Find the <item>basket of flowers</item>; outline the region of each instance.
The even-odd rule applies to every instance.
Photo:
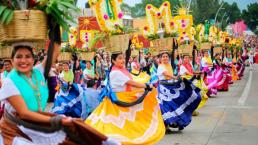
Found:
[[[212,46],[212,43],[208,42],[204,42],[200,44],[200,49],[203,50],[210,50]]]
[[[106,48],[106,51],[114,53],[115,52],[124,52],[128,49],[130,37],[131,37],[130,34],[136,30],[129,28],[123,26],[115,25],[115,29],[114,31],[110,31],[108,35],[104,38],[103,43]]]
[[[6,0],[0,0],[0,23],[1,21],[0,28],[0,42],[7,42],[28,41],[33,42],[40,41],[44,41],[47,39],[48,27],[48,22],[50,18],[60,25],[62,27],[67,30],[69,29],[68,21],[74,21],[72,15],[73,12],[77,12],[78,10],[74,4],[74,1],[60,0],[14,0],[10,1]]]
[[[180,45],[178,49],[178,52],[180,56],[185,55],[193,56],[192,55],[193,49],[192,45],[188,45],[184,44],[182,45]]]

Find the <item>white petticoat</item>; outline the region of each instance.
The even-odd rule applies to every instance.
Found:
[[[58,145],[58,144],[63,142],[64,141],[66,137],[66,133],[63,131],[62,130],[54,132],[55,133],[46,133],[40,132],[26,128],[22,126],[18,126],[19,129],[31,139],[33,144],[40,145]]]

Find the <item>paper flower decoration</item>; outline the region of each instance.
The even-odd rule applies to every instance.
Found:
[[[153,35],[157,34],[158,30],[158,28],[159,24],[158,24],[160,19],[163,19],[163,21],[165,32],[171,34],[177,32],[177,27],[176,23],[172,18],[171,10],[170,5],[171,4],[167,1],[160,6],[160,8],[156,8],[156,7],[150,4],[147,5],[145,11],[146,9],[146,17],[148,25],[146,26],[144,26],[143,32],[145,36],[152,35]]]
[[[77,38],[78,33],[77,28],[73,27],[70,27],[70,32],[68,38],[69,36],[69,44],[71,47],[75,47],[76,46]]]
[[[121,26],[123,26],[123,20],[122,22],[123,15],[122,11],[120,7],[122,0],[107,0],[109,1],[103,0],[89,0],[91,7],[95,12],[97,19],[98,23],[100,26],[101,30],[106,32],[115,31],[115,24]]]

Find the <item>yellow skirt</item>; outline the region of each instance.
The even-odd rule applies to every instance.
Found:
[[[156,98],[157,90],[153,88],[153,91],[149,93],[141,104],[136,105],[132,107],[121,107],[114,104],[111,101],[107,96],[104,100],[89,117],[85,122],[91,126],[107,136],[120,141],[124,145],[149,145],[154,144],[163,138],[165,132],[165,128],[162,117],[158,102]],[[117,93],[117,96],[120,101],[127,102],[132,102],[136,100],[137,96],[144,91],[137,90],[136,91]]]
[[[139,83],[143,84],[149,82],[151,78],[146,72],[142,72],[137,76],[132,74],[133,80]],[[136,70],[132,70],[132,73],[137,74],[140,72]]]
[[[202,99],[197,109],[199,109],[203,107],[206,103],[208,99],[207,92],[208,94],[208,89],[202,78],[199,80],[195,80],[194,79],[193,84],[201,90],[201,95]],[[189,75],[185,75],[187,76],[182,76],[185,78],[189,80],[193,77]]]
[[[239,80],[238,73],[237,75],[237,70],[235,66],[236,65],[232,65],[232,81],[236,81]]]

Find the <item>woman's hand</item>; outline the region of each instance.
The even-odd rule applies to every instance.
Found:
[[[67,126],[71,125],[72,119],[71,117],[63,117],[61,121],[62,125]]]
[[[178,80],[179,76],[173,76],[172,79]]]

